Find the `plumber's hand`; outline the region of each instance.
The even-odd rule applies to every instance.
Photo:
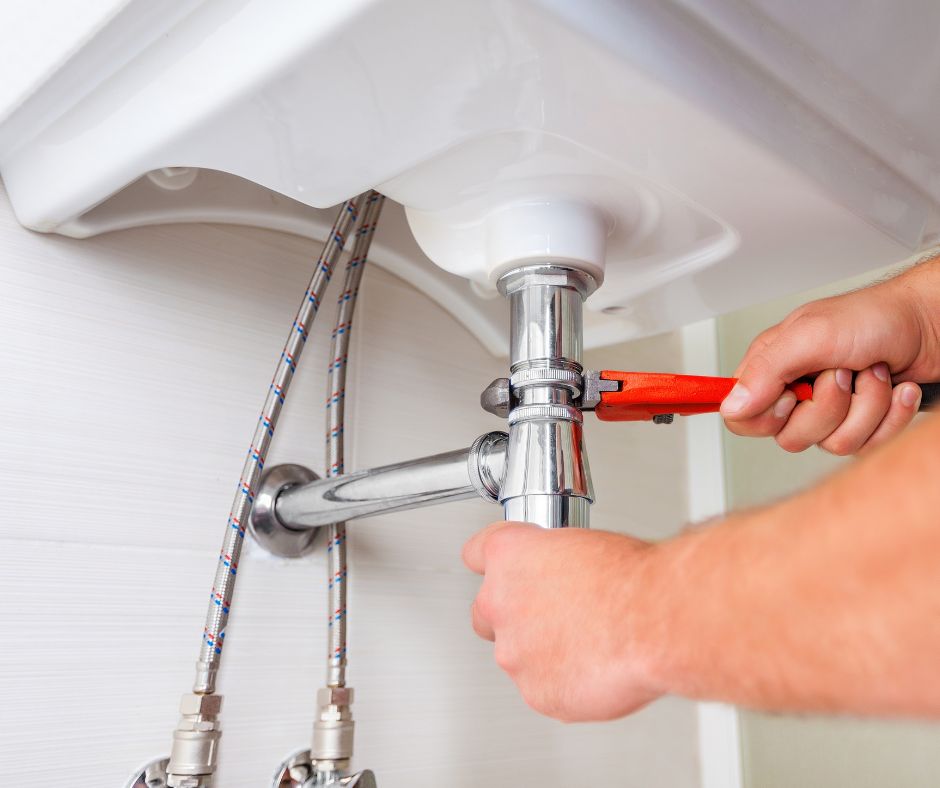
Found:
[[[649,544],[623,535],[582,529],[547,530],[523,523],[495,523],[470,539],[463,549],[463,560],[471,570],[484,575],[484,581],[472,608],[472,626],[481,637],[495,642],[495,660],[514,680],[527,703],[540,713],[565,721],[607,720],[629,714],[661,695],[647,675],[647,665],[637,623],[637,607],[630,602],[640,586]]]
[[[832,454],[847,455],[878,445],[906,427],[916,413],[922,392],[914,382],[940,381],[940,263],[933,261],[916,266],[898,277],[861,290],[807,304],[755,338],[734,376],[741,379],[720,407],[728,429],[742,436],[774,436],[779,446],[790,452],[802,451],[815,444]],[[813,400],[797,404],[794,394],[783,391],[786,383],[822,371],[815,380]]]

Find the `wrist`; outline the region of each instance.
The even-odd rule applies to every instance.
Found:
[[[693,528],[671,539],[652,545],[646,553],[641,570],[637,574],[632,603],[633,668],[641,672],[645,683],[658,694],[674,694],[689,697],[703,697],[708,690],[701,685],[702,668],[712,662],[708,654],[720,644],[721,635],[717,630],[723,615],[716,616],[727,603],[721,600],[722,591],[715,584],[722,549],[715,543],[722,540],[722,531],[731,525],[726,521]]]
[[[781,598],[780,587],[786,587],[786,572],[778,558],[768,565],[766,557],[778,555],[779,523],[796,517],[788,511],[798,504],[794,500],[768,507],[733,514],[721,520],[693,527],[676,537],[651,547],[643,573],[644,587],[638,591],[639,606],[645,612],[640,620],[643,657],[640,662],[650,684],[660,693],[678,695],[697,700],[724,700],[738,703],[745,698],[733,690],[758,654],[766,647],[764,628]]]
[[[901,299],[909,308],[918,328],[920,340],[920,350],[917,366],[931,368],[928,378],[923,378],[918,382],[932,382],[940,372],[940,368],[934,360],[940,357],[940,249],[885,284],[892,287],[894,297]]]

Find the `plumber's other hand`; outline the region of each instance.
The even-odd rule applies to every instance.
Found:
[[[921,392],[917,383],[940,379],[940,323],[936,306],[940,301],[940,263],[936,260],[918,265],[899,276],[864,289],[806,304],[758,336],[752,343],[734,376],[741,379],[720,407],[727,426],[735,434],[750,436],[774,436],[779,446],[790,452],[803,451],[814,444],[835,455],[848,455],[881,444],[905,428],[917,413]],[[798,403],[794,394],[784,391],[785,385],[803,376],[817,374],[812,401]]]
[[[620,534],[580,529],[545,530],[531,524],[496,522],[468,540],[462,552],[466,566],[485,578],[472,607],[472,625],[479,636],[495,642],[495,660],[517,685],[527,703],[538,712],[563,721],[609,720],[631,713],[662,694],[649,677],[649,665],[640,635],[640,606],[632,604],[636,592],[641,586],[650,544]]]

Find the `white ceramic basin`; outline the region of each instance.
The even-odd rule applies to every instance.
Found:
[[[770,0],[342,0],[312,3],[305,0],[102,0],[79,11],[59,0],[0,22],[0,45],[25,68],[0,94],[0,170],[20,221],[31,228],[81,236],[138,223],[178,220],[244,221],[293,230],[279,214],[328,207],[373,185],[403,205],[422,251],[442,269],[474,282],[482,299],[501,270],[519,258],[573,259],[606,280],[589,302],[588,345],[654,332],[902,259],[937,240],[939,191],[938,71],[928,57],[940,10],[932,1],[886,4],[876,0],[775,3]],[[415,266],[397,269],[443,302],[460,295],[467,325],[487,323],[488,344],[498,352],[497,312],[445,273],[428,273],[423,255],[408,247]],[[203,168],[254,182],[253,197],[216,174],[175,192],[138,179],[165,167]],[[61,19],[72,19],[74,36],[61,30]]]

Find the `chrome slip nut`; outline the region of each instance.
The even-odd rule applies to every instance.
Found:
[[[574,398],[580,397],[583,386],[583,378],[581,373],[575,369],[564,367],[554,367],[547,364],[533,363],[533,365],[518,369],[512,372],[510,379],[510,387],[513,392],[529,387],[541,387],[550,386],[564,388],[572,392]]]

